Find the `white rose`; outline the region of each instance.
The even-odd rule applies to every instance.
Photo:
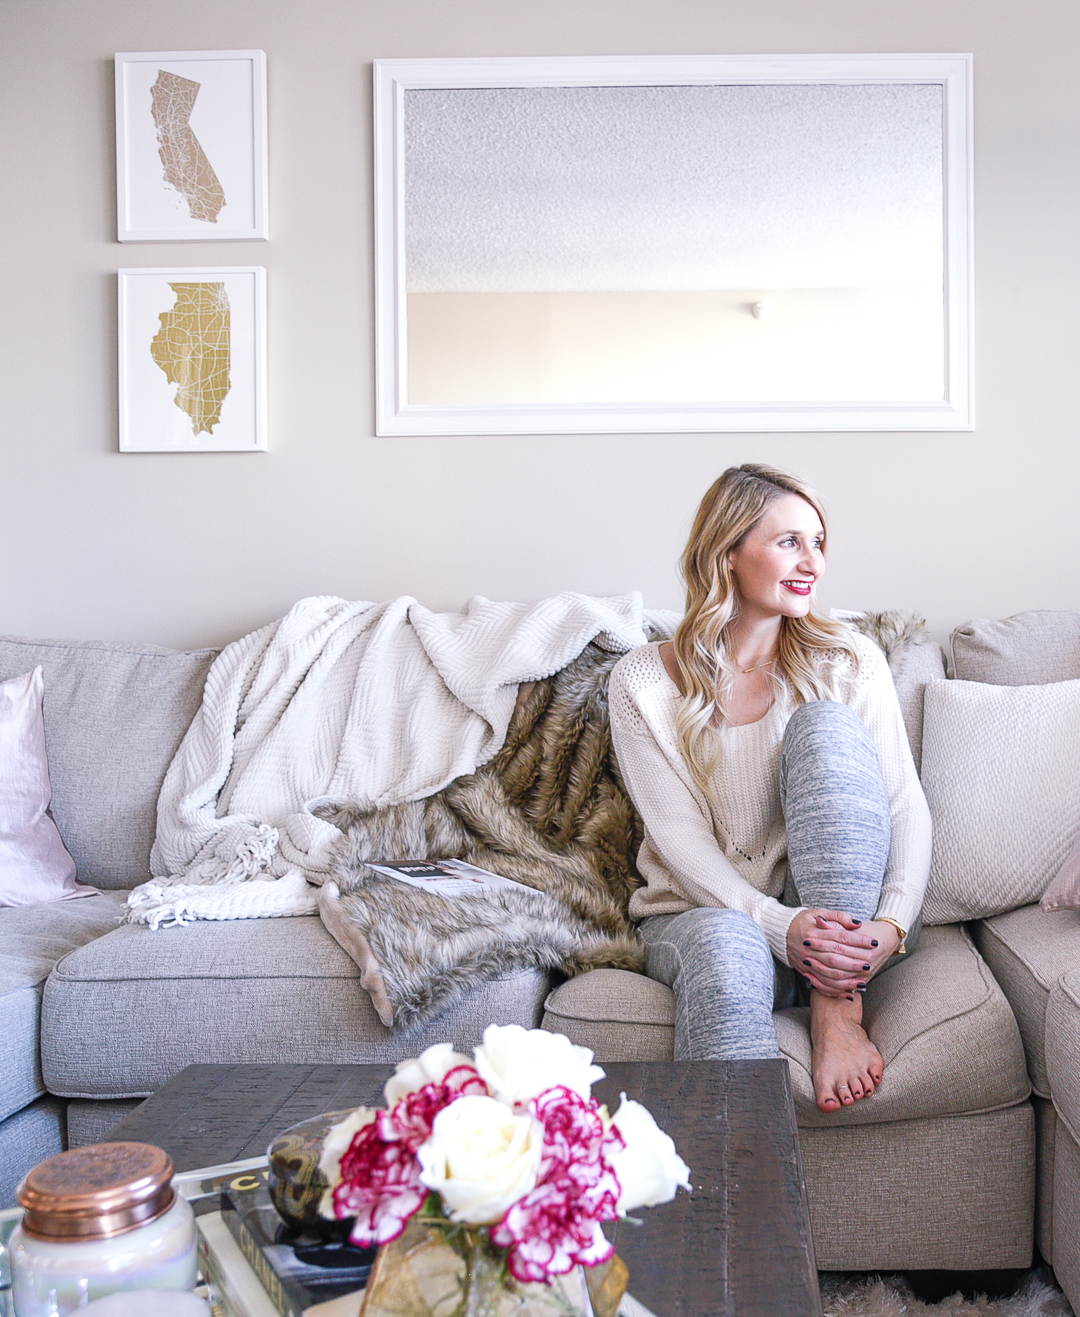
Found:
[[[550,1088],[563,1084],[584,1099],[589,1099],[592,1084],[604,1077],[604,1071],[593,1063],[592,1050],[571,1043],[567,1037],[540,1029],[526,1030],[520,1025],[490,1025],[485,1030],[482,1044],[475,1049],[475,1065],[493,1096],[509,1105],[524,1104]]]
[[[378,1114],[375,1110],[361,1106],[330,1128],[324,1139],[318,1167],[325,1176],[329,1187],[323,1194],[318,1210],[320,1214],[334,1220],[333,1191],[341,1180],[341,1161],[357,1132],[373,1122]]]
[[[417,1058],[398,1063],[395,1068],[395,1073],[388,1081],[384,1089],[384,1095],[388,1108],[392,1109],[401,1099],[429,1084],[439,1084],[451,1070],[461,1065],[472,1066],[473,1062],[469,1057],[454,1051],[450,1043],[440,1043],[429,1047]]]
[[[441,1110],[435,1118],[430,1136],[417,1150],[423,1184],[439,1194],[454,1220],[475,1224],[489,1224],[498,1220],[509,1207],[535,1186],[540,1163],[543,1140],[543,1128],[531,1114],[514,1114],[506,1105],[486,1096],[463,1096]]]
[[[621,1215],[638,1208],[671,1201],[680,1186],[690,1191],[690,1170],[678,1154],[672,1139],[658,1127],[653,1117],[644,1106],[622,1094],[620,1107],[611,1121],[625,1141],[625,1148],[616,1152],[607,1152],[606,1157],[619,1181],[621,1190],[617,1208]]]

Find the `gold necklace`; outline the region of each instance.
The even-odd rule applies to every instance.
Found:
[[[776,657],[774,656],[765,661],[748,668],[739,667],[738,670],[742,675],[747,675],[760,669],[771,665],[776,662]]]

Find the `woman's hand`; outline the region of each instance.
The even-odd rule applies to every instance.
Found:
[[[899,934],[892,924],[879,921],[859,921],[845,912],[816,908],[802,911],[793,919],[788,931],[787,946],[789,964],[810,981],[810,985],[829,997],[851,997],[866,986],[899,945]]]

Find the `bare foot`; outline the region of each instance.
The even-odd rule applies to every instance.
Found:
[[[854,1002],[841,998],[829,998],[814,989],[811,994],[811,1022],[813,1079],[818,1108],[825,1112],[834,1112],[862,1098],[871,1096],[883,1078],[883,1059],[862,1028],[862,998],[857,994]]]

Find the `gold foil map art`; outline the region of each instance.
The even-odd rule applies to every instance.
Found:
[[[216,223],[219,213],[227,201],[221,184],[189,123],[201,83],[160,69],[157,80],[151,88],[152,110],[165,180],[185,199],[192,218]]]
[[[194,435],[211,431],[220,422],[222,406],[230,388],[230,303],[224,284],[219,282],[191,283],[174,282],[169,285],[177,297],[173,309],[160,313],[161,328],[150,344],[151,357],[170,382],[178,386],[173,402],[190,418]]]

